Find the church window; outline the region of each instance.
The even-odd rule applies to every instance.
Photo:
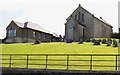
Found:
[[[82,14],[82,22],[84,22],[84,14]]]
[[[78,14],[78,20],[80,20],[80,11]]]
[[[77,20],[77,15],[75,15],[75,20]]]

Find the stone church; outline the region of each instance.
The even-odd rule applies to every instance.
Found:
[[[80,3],[78,7],[66,20],[68,21],[65,23],[65,38],[66,40],[69,39],[73,41],[79,41],[80,38],[106,38],[110,37],[110,36],[113,31],[112,29],[113,27],[100,17],[100,19],[99,19],[92,14],[88,11],[82,7],[81,7]]]

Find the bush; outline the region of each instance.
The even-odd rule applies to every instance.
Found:
[[[40,42],[41,41],[37,40],[33,43],[36,44],[40,44]]]

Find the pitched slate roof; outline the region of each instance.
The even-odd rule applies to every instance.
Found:
[[[74,12],[80,8],[81,8],[90,14],[94,16],[93,17],[97,19],[106,25],[112,28],[113,28],[111,25],[104,20],[102,19],[100,19],[96,17],[84,8],[79,4],[79,5],[72,13],[67,19],[66,19],[67,21],[70,16],[71,18],[71,16]]]
[[[40,31],[46,33],[55,35],[57,33],[52,32],[47,30],[35,23],[29,22],[22,23],[15,21],[13,21],[17,26],[23,28],[27,28]],[[57,38],[57,35],[56,36]]]
[[[112,28],[113,28],[111,25],[104,20],[102,19],[98,19],[98,18],[94,16],[94,18],[98,20],[108,26]]]

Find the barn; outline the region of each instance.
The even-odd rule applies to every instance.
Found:
[[[16,21],[14,21],[12,20],[9,25],[8,25],[6,29],[7,31],[6,36],[4,42],[18,42],[16,43],[21,42],[25,42],[23,43],[30,42],[36,42],[34,41],[39,40],[43,42],[50,42],[54,40],[54,41],[58,41],[59,37],[56,33],[51,32],[45,29],[37,24],[30,22],[21,23]]]

